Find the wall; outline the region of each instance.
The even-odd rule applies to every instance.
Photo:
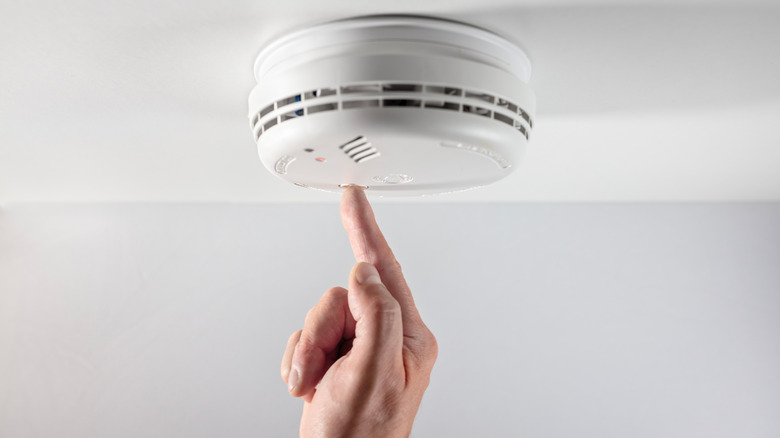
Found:
[[[412,436],[426,437],[717,436],[777,437],[780,430],[780,204],[560,204],[384,205],[377,206],[377,215],[404,268],[424,317],[440,341],[440,356]],[[0,437],[259,437],[295,436],[301,405],[287,396],[278,369],[286,339],[328,287],[344,284],[353,260],[334,205],[17,205],[0,212]]]

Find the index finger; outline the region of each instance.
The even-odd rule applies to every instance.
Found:
[[[379,272],[382,282],[388,289],[392,295],[400,304],[405,334],[409,334],[411,329],[419,323],[420,319],[410,290],[403,276],[401,268],[380,229],[376,222],[373,211],[362,188],[352,186],[346,189],[342,196],[341,207],[341,214],[343,225],[347,232],[354,255],[357,262],[367,262],[373,264]]]

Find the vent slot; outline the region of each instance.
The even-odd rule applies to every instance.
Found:
[[[299,94],[294,96],[293,96],[280,100],[276,102],[277,106],[277,109],[290,104],[296,103],[301,101],[301,95]]]
[[[423,87],[419,84],[382,84],[382,91],[387,92],[403,92],[420,93]]]
[[[277,120],[276,118],[273,118],[266,122],[263,127],[265,132],[266,131],[277,124]]]
[[[527,139],[529,139],[529,134],[525,127],[522,124],[515,122],[515,128],[523,134],[526,138]]]
[[[362,163],[369,160],[377,157],[380,156],[380,152],[373,152],[373,153],[366,155],[356,159],[355,162],[358,163]]]
[[[371,152],[373,149],[370,143],[365,143],[353,148],[352,148],[348,151],[345,150],[350,157],[351,158],[355,159],[360,155],[363,153],[367,152]]]
[[[304,99],[306,100],[323,97],[331,96],[337,94],[337,90],[334,88],[321,88],[313,90],[304,93]]]
[[[361,108],[372,107],[379,107],[379,100],[359,100],[355,101],[344,101],[341,106],[345,109]]]
[[[521,109],[519,111],[520,116],[528,123],[531,128],[533,127],[533,125],[532,120],[531,120],[529,115]]]
[[[424,105],[426,109],[427,108],[441,109],[444,110],[460,111],[460,104],[450,102],[438,101],[426,101]]]
[[[280,122],[285,122],[285,121],[299,117],[298,113],[300,110],[296,111],[294,111],[283,114],[280,117]]]
[[[383,107],[421,107],[421,100],[407,99],[383,99]]]
[[[357,163],[360,163],[379,156],[379,153],[364,136],[358,136],[343,144],[339,147],[347,156]]]
[[[458,88],[442,86],[426,85],[426,91],[430,93],[442,94],[450,96],[462,96],[462,90]]]
[[[358,142],[365,139],[366,138],[362,136],[358,136],[341,145],[340,148],[343,149],[348,146],[356,142]]]
[[[368,93],[378,93],[382,91],[382,84],[357,84],[359,85],[342,86],[340,89],[342,94]]]
[[[467,98],[477,99],[482,100],[491,104],[493,104],[496,98],[492,95],[483,93],[472,92],[466,91],[465,96]]]
[[[502,122],[506,124],[514,127],[514,120],[511,118],[502,114],[498,113],[494,113],[494,119],[495,119]]]
[[[497,104],[498,106],[503,107],[507,109],[511,112],[513,113],[517,113],[518,109],[516,105],[506,100],[499,98]]]
[[[340,147],[344,152],[349,154],[353,149],[366,145],[368,142],[366,138],[362,136],[359,136],[340,146]]]
[[[337,103],[331,103],[327,104],[323,104],[311,106],[307,108],[307,114],[312,114],[322,112],[335,110],[338,108]]]
[[[367,158],[378,153],[376,151],[374,148],[369,148],[365,150],[357,153],[352,156],[352,157],[356,162],[360,162],[363,158]]]
[[[473,106],[471,105],[463,105],[463,112],[466,113],[471,113],[479,115],[486,117],[491,117],[491,111],[485,108]]]
[[[264,108],[259,112],[259,117],[261,118],[268,114],[272,111],[274,110],[274,104],[270,104]]]

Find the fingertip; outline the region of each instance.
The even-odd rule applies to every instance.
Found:
[[[347,185],[349,186],[344,186],[344,190],[343,197],[346,197],[361,196],[365,197],[364,189],[362,186],[356,185]]]
[[[315,388],[329,368],[325,354],[321,348],[302,338],[296,347],[287,381],[288,391],[293,397],[303,397]]]
[[[362,188],[355,186],[346,187],[341,199],[340,210],[344,227],[349,231],[355,227],[362,212],[365,211],[366,207],[370,208],[368,201]]]
[[[356,261],[363,261],[374,263],[381,271],[384,264],[394,261],[394,257],[378,225],[372,208],[362,188],[350,187],[342,195],[341,212],[342,224],[347,233]]]
[[[344,190],[342,194],[342,207],[348,201],[354,199],[354,197],[360,195],[358,194],[362,192],[362,188],[355,186],[347,186]]]

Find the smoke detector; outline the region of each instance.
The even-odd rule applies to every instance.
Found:
[[[508,176],[519,164],[533,126],[535,98],[528,84],[532,65],[522,49],[493,33],[467,24],[425,17],[395,16],[372,16],[337,21],[294,32],[272,42],[257,57],[254,69],[257,85],[249,96],[249,120],[262,162],[271,173],[299,186],[337,192],[350,185],[362,186],[375,195],[419,195],[463,190],[488,184]]]

